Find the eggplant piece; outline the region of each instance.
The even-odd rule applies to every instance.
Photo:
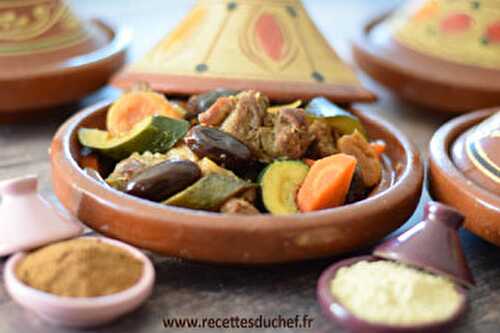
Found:
[[[316,97],[310,101],[305,110],[309,117],[313,119],[325,119],[332,128],[342,135],[352,134],[356,130],[357,130],[366,137],[366,130],[359,119],[351,113],[339,107],[323,97]]]
[[[130,179],[126,187],[126,193],[146,199],[159,202],[183,190],[201,178],[201,171],[197,164],[190,161],[184,160],[182,161],[166,161],[155,165],[146,169],[142,172]]]
[[[219,97],[227,97],[237,95],[239,91],[222,88],[221,88],[202,94],[192,96],[188,101],[187,106],[187,110],[186,119],[191,119],[195,118],[199,114],[207,110],[216,102]]]
[[[194,209],[199,210],[218,211],[225,202],[250,188],[255,187],[255,184],[250,183],[235,177],[212,173],[202,178],[188,188],[164,201],[164,204],[169,205]]]
[[[198,156],[202,158],[207,157],[218,164],[231,170],[241,168],[247,166],[253,159],[252,154],[247,146],[229,134],[217,129],[198,125],[192,128],[184,139],[185,144]]]

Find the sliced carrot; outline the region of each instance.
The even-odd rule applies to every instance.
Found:
[[[121,96],[108,110],[106,123],[108,131],[114,136],[129,132],[136,124],[148,116],[159,115],[178,119],[182,119],[183,115],[168,101],[164,95],[149,91],[131,91]]]
[[[309,166],[310,167],[314,166],[313,165],[316,161],[312,159],[305,158],[304,160],[303,158],[303,162]]]
[[[371,142],[370,145],[378,156],[380,157],[385,151],[386,147],[386,143],[385,142],[381,140],[376,140],[378,141]]]
[[[351,183],[355,170],[357,162],[355,158],[349,155],[340,153],[316,161],[309,171],[297,195],[297,204],[302,212],[306,212],[335,207],[343,204]]]

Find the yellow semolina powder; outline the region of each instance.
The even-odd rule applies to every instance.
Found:
[[[71,297],[95,297],[109,295],[123,291],[131,287],[138,282],[143,273],[144,263],[123,249],[95,239],[80,238],[73,240],[65,241],[46,246],[27,255],[16,267],[16,275],[25,284],[33,288],[60,296]]]
[[[459,308],[464,296],[457,291],[454,284],[448,279],[427,273],[404,265],[389,261],[376,261],[372,262],[362,261],[348,267],[344,267],[339,270],[331,283],[330,290],[340,303],[352,312],[358,318],[375,323],[403,326],[429,323],[449,319]]]

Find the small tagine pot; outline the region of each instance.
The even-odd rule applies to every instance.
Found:
[[[500,247],[500,109],[496,108],[476,112],[453,119],[441,127],[434,135],[430,144],[429,178],[431,194],[437,199],[457,208],[465,214],[465,228],[488,241]]]
[[[80,19],[63,0],[5,0],[0,3],[0,85],[0,117],[14,118],[33,110],[44,109],[57,105],[77,100],[94,91],[106,83],[109,77],[124,63],[126,47],[129,41],[129,33],[99,20],[86,21]]]
[[[114,77],[112,83],[121,88],[128,88],[138,81],[146,81],[154,90],[170,93],[190,95],[223,87],[239,90],[252,89],[260,91],[274,100],[308,99],[320,95],[327,97],[334,102],[344,103],[373,101],[375,96],[363,88],[350,67],[343,63],[318,30],[303,6],[300,0],[247,0],[231,1],[221,0],[198,0],[193,9],[176,28],[141,59]]]
[[[403,98],[432,109],[450,112],[467,112],[500,104],[500,2],[496,0],[481,0],[477,1],[461,0],[411,0],[404,3],[401,8],[389,13],[382,14],[368,20],[354,42],[353,51],[357,63],[372,77]]]
[[[357,333],[422,333],[439,333],[447,331],[464,315],[466,308],[466,287],[474,286],[474,279],[469,267],[460,242],[458,231],[463,222],[463,215],[451,207],[435,202],[428,202],[425,207],[424,220],[400,235],[388,240],[375,248],[372,256],[364,256],[347,259],[334,264],[328,268],[321,274],[317,287],[317,296],[323,311],[327,318],[337,323],[350,332]],[[455,288],[462,297],[461,304],[453,315],[445,320],[422,324],[402,326],[369,322],[356,316],[331,293],[331,282],[340,268],[351,266],[362,261],[377,261],[379,260],[387,260],[396,262],[441,276],[445,276],[455,283]]]

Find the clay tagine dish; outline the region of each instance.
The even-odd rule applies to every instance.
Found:
[[[0,76],[0,97],[1,101],[0,114],[3,118],[15,118],[19,115],[77,100],[105,85],[111,75],[121,67],[125,60],[125,52],[130,39],[130,33],[125,29],[119,28],[98,19],[88,21],[82,20],[61,0],[9,0],[1,2],[0,11],[0,65],[2,69]]]
[[[320,96],[325,96],[335,103],[370,102],[375,100],[375,96],[362,87],[354,72],[348,65],[344,64],[318,30],[299,0],[272,1],[257,0],[224,1],[199,0],[191,11],[180,24],[141,59],[126,68],[112,79],[112,84],[120,88],[129,88],[139,81],[147,82],[154,90],[169,93],[191,95],[223,87],[239,90],[254,89],[262,92],[274,100],[290,100]]]
[[[453,119],[441,127],[434,135],[430,144],[430,159],[429,168],[431,194],[437,199],[459,209],[466,216],[465,223],[465,228],[488,241],[500,246],[500,195],[500,109],[495,108],[476,112]]]
[[[353,44],[354,57],[361,68],[376,80],[403,98],[429,108],[450,112],[467,112],[500,104],[500,2],[493,0],[469,1],[465,0],[428,0],[426,1],[408,1],[399,9],[368,20]]]
[[[417,151],[403,134],[381,119],[355,110],[350,110],[364,126],[368,138],[385,142],[385,151],[381,156],[382,160],[381,181],[373,191],[358,201],[336,207],[287,215],[258,214],[246,215],[184,208],[173,205],[180,203],[180,193],[165,202],[146,200],[118,190],[103,181],[98,172],[90,172],[82,167],[89,156],[80,143],[83,137],[81,133],[107,133],[102,131],[109,128],[110,102],[104,102],[86,109],[69,119],[58,131],[53,140],[51,148],[51,160],[54,192],[65,207],[83,223],[100,233],[161,254],[206,262],[256,264],[286,262],[315,258],[339,254],[372,244],[400,226],[411,216],[420,198],[423,176],[422,165]],[[184,145],[193,138],[195,127],[203,127],[199,125],[192,128],[184,140]],[[198,202],[207,202],[207,195],[205,191]],[[300,161],[289,161],[296,166],[306,166]],[[191,189],[197,186],[198,182],[183,193],[193,193]],[[115,156],[118,151],[103,150]],[[213,177],[204,176],[200,181]],[[263,186],[261,177],[257,182]],[[124,95],[126,99],[135,95]],[[115,102],[113,111],[118,110]],[[213,132],[215,128],[205,127]],[[246,92],[241,96],[250,96]]]

